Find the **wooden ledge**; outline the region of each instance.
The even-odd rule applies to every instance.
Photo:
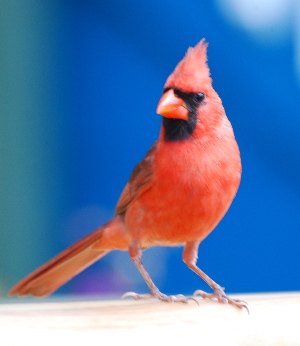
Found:
[[[167,344],[172,345],[215,345],[300,345],[299,315],[300,311],[300,292],[280,293],[237,295],[231,297],[246,300],[249,305],[250,315],[244,310],[239,310],[231,306],[198,298],[199,306],[191,300],[188,304],[172,303],[163,303],[155,300],[143,301],[135,301],[128,298],[124,300],[52,301],[44,302],[40,300],[25,303],[21,300],[14,304],[4,304],[0,306],[0,333],[1,346],[21,345],[28,342],[32,345],[105,345],[144,345],[155,342],[157,346]]]

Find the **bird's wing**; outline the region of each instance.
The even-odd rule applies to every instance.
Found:
[[[133,171],[129,180],[122,193],[116,206],[115,214],[118,215],[123,214],[127,209],[131,203],[143,193],[151,187],[151,182],[153,174],[153,165],[155,156],[155,152],[157,147],[158,141],[156,141],[152,146],[148,152],[143,160],[137,165]]]

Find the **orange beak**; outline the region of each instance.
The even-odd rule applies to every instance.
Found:
[[[173,89],[169,90],[163,94],[158,104],[156,111],[156,113],[168,118],[182,119],[187,121],[188,119],[188,111],[186,107],[185,102],[180,98],[175,96]]]

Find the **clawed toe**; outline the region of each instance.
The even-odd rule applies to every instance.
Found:
[[[176,295],[174,296],[170,296],[172,302],[177,302],[188,303],[189,300],[196,302],[197,305],[199,305],[198,301],[193,297],[186,297],[183,295]]]
[[[153,298],[153,295],[149,293],[150,294],[138,294],[134,292],[125,292],[127,293],[123,294],[121,298],[123,299],[127,297],[132,297],[136,300],[147,299]]]
[[[174,295],[168,296],[158,291],[159,292],[155,292],[146,294],[140,294],[133,292],[129,292],[125,293],[122,297],[122,299],[128,297],[132,297],[136,300],[143,300],[152,298],[156,298],[161,301],[166,302],[171,302],[188,303],[189,299],[195,302],[199,305],[198,301],[195,298],[191,297],[186,297],[183,295]]]
[[[216,299],[219,302],[225,304],[230,304],[240,309],[246,308],[245,309],[247,310],[248,314],[250,313],[246,302],[242,300],[235,300],[228,297],[222,289],[217,289],[212,293],[207,293],[201,290],[196,290],[193,295],[194,296],[201,295],[204,299],[208,299],[212,300]]]

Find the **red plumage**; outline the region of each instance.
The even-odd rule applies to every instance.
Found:
[[[28,276],[11,289],[9,294],[45,296],[51,293],[78,273],[110,251],[115,249],[128,250],[132,259],[144,278],[150,290],[150,294],[143,295],[127,293],[137,299],[155,297],[164,301],[187,302],[188,298],[181,296],[167,296],[161,293],[150,278],[141,261],[142,249],[155,245],[170,246],[184,245],[183,261],[212,287],[214,293],[210,294],[200,291],[195,292],[207,298],[216,298],[221,302],[227,302],[239,308],[246,307],[243,302],[228,298],[221,287],[196,266],[198,247],[200,243],[217,225],[228,209],[239,187],[241,172],[240,154],[231,125],[225,114],[220,98],[213,88],[206,57],[207,43],[203,39],[193,48],[189,48],[186,55],[166,81],[164,93],[156,111],[164,117],[159,138],[142,161],[138,164],[123,191],[117,204],[114,218],[109,222],[61,253]]]

